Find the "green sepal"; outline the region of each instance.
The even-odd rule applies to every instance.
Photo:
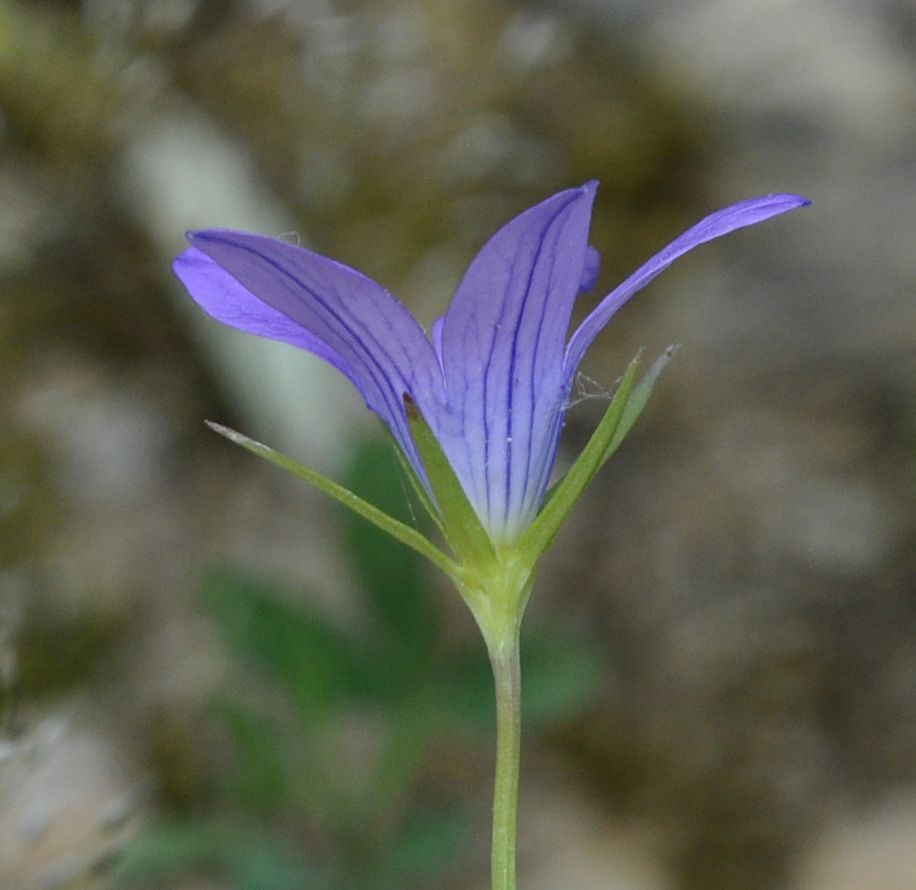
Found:
[[[532,560],[537,559],[547,548],[589,483],[600,468],[609,453],[635,383],[640,361],[640,355],[631,361],[609,406],[586,446],[567,473],[555,487],[539,514],[518,541],[518,548],[527,552]]]
[[[392,448],[404,475],[408,480],[424,508],[445,537],[445,532],[442,517],[412,465],[390,431],[385,427]]]
[[[600,467],[605,463],[616,450],[633,427],[645,408],[658,379],[680,347],[679,344],[672,344],[657,358],[643,378],[634,386],[625,406],[622,417],[606,450],[602,456]]]
[[[636,383],[641,355],[631,361],[609,406],[586,446],[570,469],[553,490],[539,514],[518,541],[517,546],[533,562],[545,551],[587,486],[624,439],[642,412],[657,380],[675,351],[671,346],[652,366],[641,382]]]
[[[403,399],[412,437],[421,458],[438,509],[439,523],[447,542],[461,563],[483,565],[492,561],[496,555],[493,545],[440,444],[411,397],[405,393]]]
[[[205,422],[214,431],[258,456],[302,478],[404,544],[422,555],[452,578],[459,577],[461,570],[457,563],[419,532],[376,507],[341,485],[312,470],[301,465],[291,458],[232,429],[210,421]]]

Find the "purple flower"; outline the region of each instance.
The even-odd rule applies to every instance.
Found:
[[[411,397],[440,443],[479,518],[494,542],[509,543],[532,521],[541,506],[554,465],[568,398],[580,361],[598,333],[626,301],[682,255],[703,242],[810,203],[798,195],[778,194],[743,201],[713,213],[681,235],[601,300],[570,337],[568,331],[573,304],[581,290],[590,289],[597,277],[598,255],[586,242],[596,182],[549,197],[505,225],[487,242],[470,265],[446,314],[433,323],[428,337],[414,317],[383,287],[347,266],[281,240],[217,228],[188,234],[191,246],[175,260],[174,270],[198,305],[217,320],[250,333],[289,343],[320,356],[348,377],[387,426],[421,480],[427,479],[405,415],[404,395]]]

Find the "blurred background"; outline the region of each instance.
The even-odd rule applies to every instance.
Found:
[[[18,890],[127,887],[218,890],[474,889],[487,886],[493,707],[482,645],[459,600],[435,574],[315,493],[206,430],[204,418],[242,429],[411,519],[412,510],[377,426],[347,382],[308,356],[222,328],[198,314],[169,272],[186,229],[214,224],[294,237],[381,280],[427,324],[441,312],[475,250],[505,220],[550,193],[595,177],[602,181],[591,238],[604,256],[599,295],[699,217],[728,202],[773,191],[802,191],[815,206],[705,247],[662,277],[622,312],[589,353],[565,435],[563,462],[585,441],[627,361],[638,349],[683,344],[638,427],[597,481],[546,559],[527,619],[525,746],[521,802],[521,882],[525,890],[912,890],[916,885],[916,76],[916,9],[909,0],[562,0],[0,0],[0,885]]]

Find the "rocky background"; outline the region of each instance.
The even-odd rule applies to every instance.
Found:
[[[401,840],[403,886],[465,889],[485,885],[490,738],[418,724],[408,770],[389,768],[372,817],[335,819],[315,781],[286,798],[288,780],[271,780],[261,734],[226,690],[240,689],[288,730],[282,762],[307,766],[326,734],[365,805],[364,774],[394,718],[301,691],[305,722],[288,719],[276,687],[245,665],[255,613],[225,619],[237,580],[204,595],[212,568],[279,586],[282,608],[316,610],[346,639],[373,632],[355,582],[366,541],[349,551],[334,507],[206,431],[204,417],[236,426],[339,478],[375,426],[348,385],[308,357],[222,329],[197,316],[167,268],[187,228],[214,224],[290,234],[387,284],[428,324],[448,299],[472,253],[503,220],[553,191],[594,177],[602,180],[592,238],[602,252],[604,290],[689,224],[723,203],[771,191],[802,191],[814,207],[707,247],[674,268],[625,309],[590,354],[565,439],[570,456],[586,438],[615,380],[634,351],[683,344],[637,431],[596,483],[547,559],[528,622],[566,641],[554,677],[533,687],[554,695],[548,720],[532,709],[523,774],[521,870],[526,890],[911,890],[916,880],[916,460],[916,12],[906,0],[571,0],[549,4],[464,0],[83,0],[0,2],[0,885],[18,888],[320,888],[342,886],[338,865]],[[414,637],[446,684],[462,674],[453,665],[479,654],[470,621],[435,577],[400,578],[430,615]],[[410,835],[408,814],[461,809],[463,830]],[[471,687],[435,696],[460,722]],[[259,831],[283,852],[272,856],[245,843]],[[362,887],[381,888],[380,872],[367,865]]]

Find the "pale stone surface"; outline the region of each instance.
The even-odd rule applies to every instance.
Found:
[[[818,841],[805,851],[798,867],[798,875],[791,890],[912,890],[916,881],[916,798],[904,795],[830,821]]]
[[[92,712],[77,707],[56,712],[40,722],[24,737],[19,740],[0,764],[0,885],[18,890],[50,890],[93,886],[96,869],[134,832],[143,807],[144,779],[124,756],[111,734],[112,728]]]
[[[676,884],[662,863],[660,843],[646,826],[603,812],[574,791],[572,781],[566,780],[546,784],[538,781],[523,797],[523,807],[520,822],[520,856],[519,885],[527,890],[622,890],[674,890]]]

